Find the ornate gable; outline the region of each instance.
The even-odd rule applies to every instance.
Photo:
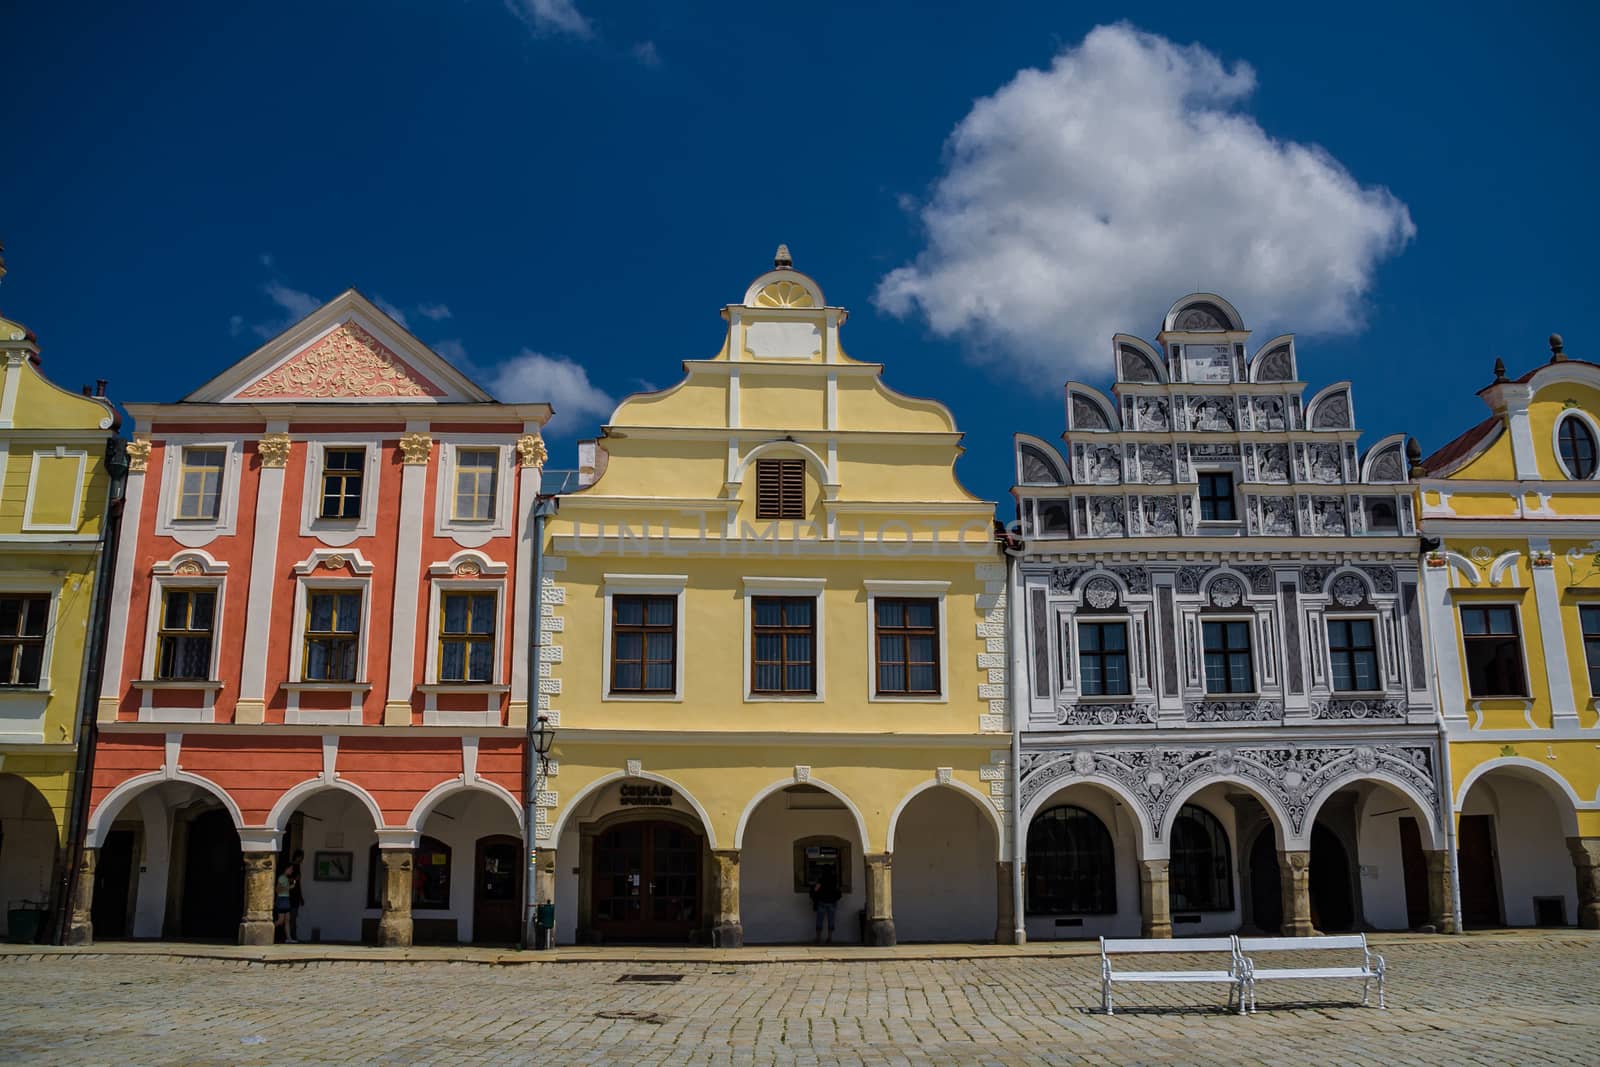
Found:
[[[446,396],[446,391],[425,377],[355,321],[346,321],[287,361],[234,394],[240,399],[293,400],[435,398]]]

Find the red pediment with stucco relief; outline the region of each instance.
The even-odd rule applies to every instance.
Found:
[[[238,399],[278,400],[316,400],[430,398],[446,396],[446,391],[425,377],[355,321],[346,321],[281,365],[235,394]]]

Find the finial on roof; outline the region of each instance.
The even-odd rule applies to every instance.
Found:
[[[1504,361],[1500,358],[1496,358],[1493,369],[1494,373],[1494,383],[1502,383],[1508,381]]]
[[[1414,479],[1422,477],[1427,473],[1421,462],[1422,456],[1420,444],[1412,437],[1407,440],[1406,452],[1409,468],[1409,476]]]
[[[1552,333],[1548,339],[1550,348],[1552,355],[1551,362],[1562,362],[1567,360],[1564,350],[1563,340],[1561,335]]]
[[[774,269],[793,269],[793,260],[787,245],[780,243],[775,254],[774,261]]]

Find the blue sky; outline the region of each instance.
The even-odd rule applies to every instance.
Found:
[[[578,0],[420,0],[416,2],[120,5],[14,2],[0,16],[7,51],[0,231],[8,266],[0,308],[39,334],[47,372],[68,387],[106,376],[118,401],[177,399],[319,301],[351,285],[401,311],[413,331],[513,399],[552,399],[564,413],[553,433],[554,465],[571,465],[573,438],[593,435],[618,397],[678,380],[680,359],[711,356],[722,337],[717,308],[738,298],[780,240],[851,316],[843,338],[852,356],[884,362],[891,386],[948,402],[968,440],[958,472],[975,492],[999,500],[1011,482],[1010,433],[1060,434],[1064,380],[1106,383],[1113,329],[1152,337],[1168,304],[1188,290],[1216,290],[1237,304],[1258,339],[1293,330],[1311,386],[1351,377],[1366,441],[1403,429],[1433,449],[1486,413],[1474,396],[1498,355],[1517,373],[1546,358],[1545,335],[1561,331],[1572,356],[1600,360],[1595,267],[1598,73],[1587,48],[1600,33],[1597,5],[1439,6],[988,4],[647,5]]]

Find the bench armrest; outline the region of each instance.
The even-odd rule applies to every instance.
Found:
[[[1386,966],[1385,961],[1382,955],[1366,950],[1366,959],[1367,967],[1375,973],[1380,976],[1384,975]]]

